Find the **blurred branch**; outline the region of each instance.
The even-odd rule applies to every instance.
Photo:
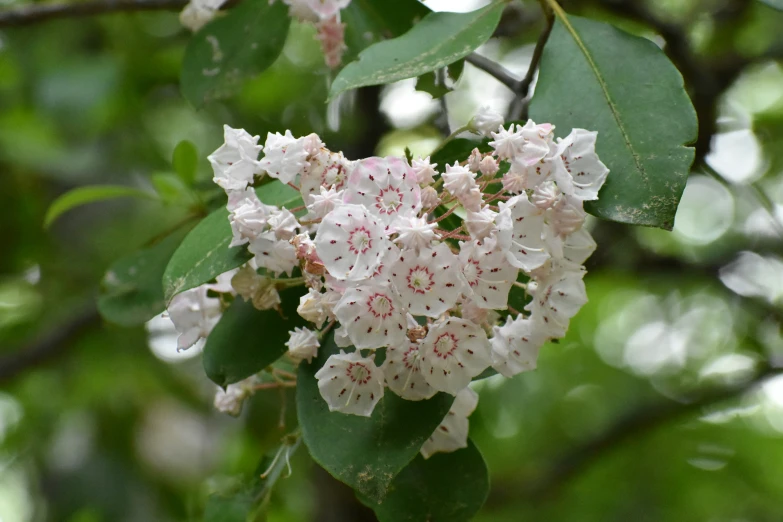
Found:
[[[11,380],[20,374],[32,368],[42,365],[63,354],[69,346],[72,340],[91,328],[100,323],[100,316],[94,305],[75,316],[68,322],[48,332],[27,346],[21,347],[0,358],[0,384]]]
[[[123,12],[161,10],[180,10],[187,4],[187,0],[91,0],[90,1],[56,4],[33,4],[13,9],[0,11],[0,27],[13,27],[30,25],[54,19],[71,18],[78,18],[110,13]]]
[[[700,412],[706,407],[736,398],[753,389],[771,377],[781,373],[783,369],[777,368],[765,367],[756,377],[740,385],[704,392],[684,403],[670,401],[641,407],[620,418],[600,435],[577,446],[555,459],[541,475],[526,488],[525,494],[531,499],[542,500],[553,497],[571,480],[596,461],[635,437],[651,431],[684,416]]]

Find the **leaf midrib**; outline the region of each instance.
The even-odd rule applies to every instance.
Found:
[[[587,61],[589,66],[596,78],[607,102],[607,104],[620,132],[627,148],[631,154],[638,172],[639,171],[644,182],[647,183],[648,179],[647,173],[645,168],[641,162],[640,156],[634,148],[629,135],[621,118],[618,110],[609,93],[607,84],[604,79],[586,46],[575,29],[570,23],[565,12],[556,0],[548,0],[551,7],[566,29],[572,37]]]

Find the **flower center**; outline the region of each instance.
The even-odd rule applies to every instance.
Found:
[[[394,310],[394,308],[390,300],[385,294],[375,293],[368,300],[368,307],[370,312],[374,317],[384,319],[390,316]]]
[[[385,189],[381,189],[378,196],[376,198],[376,206],[381,214],[391,214],[397,212],[399,207],[402,205],[402,195],[399,190],[390,186]]]
[[[451,356],[456,349],[458,342],[456,337],[450,333],[444,333],[437,338],[434,344],[434,352],[436,356],[442,359],[446,359]]]
[[[407,285],[409,289],[418,294],[424,294],[434,286],[433,276],[426,267],[416,266],[410,270],[407,279]]]
[[[339,190],[343,187],[345,179],[345,173],[341,165],[333,165],[326,168],[322,176],[324,186],[328,188],[333,186],[335,190]]]
[[[348,242],[350,251],[354,254],[363,254],[369,250],[372,246],[372,239],[369,231],[363,226],[353,230],[350,234]]]
[[[418,371],[418,367],[416,364],[419,354],[419,350],[417,346],[413,345],[404,353],[402,358],[402,362],[407,369],[414,371]]]
[[[473,287],[477,285],[481,275],[482,275],[483,271],[479,266],[479,262],[476,260],[470,259],[466,265],[463,270],[463,273],[470,286]]]
[[[360,385],[364,385],[368,383],[370,379],[371,373],[365,365],[361,363],[350,363],[347,368],[346,373],[348,377],[351,381]]]

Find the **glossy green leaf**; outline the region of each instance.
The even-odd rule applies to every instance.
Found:
[[[417,22],[430,13],[430,9],[417,0],[396,0],[392,2],[385,0],[353,0],[346,8],[341,11],[341,19],[346,24],[345,39],[348,49],[344,60],[354,59],[358,53],[368,46],[378,41],[399,36],[405,33]]]
[[[168,204],[186,202],[190,197],[191,192],[189,188],[178,175],[170,173],[155,173],[150,178],[153,186],[163,202]]]
[[[243,79],[254,76],[268,68],[281,53],[287,36],[290,23],[288,8],[283,2],[271,3],[267,0],[245,0],[224,15],[216,18],[198,31],[191,39],[186,49],[181,72],[180,85],[183,96],[197,108],[212,100],[221,99],[231,96],[241,87]]]
[[[497,1],[482,9],[468,13],[437,12],[429,14],[404,35],[393,39],[373,44],[360,53],[358,60],[349,64],[341,70],[332,84],[330,91],[330,99],[347,90],[369,85],[380,85],[418,76],[439,69],[463,58],[489,39],[498,23],[506,1]]]
[[[302,364],[298,372],[297,397],[298,416],[303,438],[314,460],[335,477],[375,502],[379,502],[384,498],[393,479],[415,456],[423,443],[432,433],[447,413],[453,401],[453,396],[441,393],[426,401],[413,401],[403,400],[388,390],[376,406],[370,418],[331,412],[320,394],[314,375],[323,365],[330,355],[339,351],[330,334],[323,343],[318,356],[311,364]]]
[[[467,160],[474,148],[478,148],[482,152],[488,152],[493,149],[488,145],[488,140],[477,141],[465,138],[455,138],[447,143],[435,153],[431,155],[431,162],[437,164],[440,172],[445,171],[446,164],[452,164],[455,162],[461,162]]]
[[[229,213],[224,207],[213,212],[205,218],[188,234],[170,260],[163,275],[163,290],[167,302],[177,294],[213,280],[218,275],[240,266],[252,257],[245,246],[229,248],[232,237],[231,229],[228,219]]]
[[[201,221],[184,240],[173,256],[163,276],[164,293],[167,301],[180,292],[199,286],[212,280],[220,274],[242,265],[252,257],[245,246],[229,248],[232,237],[231,228],[228,219],[229,213],[224,207],[213,212]],[[275,181],[257,188],[256,192],[260,200],[267,204],[290,208],[302,205],[301,195],[291,187]]]
[[[377,505],[367,502],[373,508],[380,522],[466,522],[472,519],[484,503],[489,491],[489,479],[487,466],[481,454],[473,442],[469,441],[468,447],[452,453],[438,453],[425,460],[420,454],[396,476],[389,489],[389,493],[381,504]]]
[[[97,302],[99,312],[108,321],[126,326],[143,324],[165,310],[165,301],[161,281],[166,266],[186,233],[192,227],[188,226],[173,233],[154,245],[122,258],[112,264],[103,279],[101,293]]]
[[[197,149],[193,143],[187,140],[183,140],[178,143],[173,152],[172,159],[172,165],[175,171],[181,180],[188,185],[192,185],[196,176],[199,158]]]
[[[555,123],[559,136],[567,135],[573,127],[599,131],[596,148],[601,160],[609,167],[610,173],[597,201],[588,203],[585,208],[596,216],[619,222],[660,227],[670,231],[694,156],[694,150],[684,145],[694,141],[697,133],[696,113],[684,88],[682,76],[659,48],[647,39],[630,35],[608,24],[567,15],[558,9],[558,18],[543,53],[538,81],[530,108],[530,115],[535,121]]]
[[[132,197],[148,199],[155,199],[155,196],[145,191],[133,187],[116,185],[96,185],[80,187],[67,192],[59,197],[49,206],[44,219],[44,227],[48,227],[51,223],[64,213],[76,207],[90,203],[125,197]]]
[[[223,315],[208,337],[203,354],[203,363],[207,376],[218,385],[223,386],[239,381],[262,370],[283,355],[287,349],[285,345],[289,338],[288,332],[296,327],[306,326],[307,322],[296,313],[300,297],[304,292],[304,287],[293,287],[280,292],[281,310],[257,310],[250,302],[246,302],[241,298],[236,298]]]

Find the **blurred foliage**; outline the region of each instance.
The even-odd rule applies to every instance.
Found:
[[[293,23],[282,56],[268,69],[244,85],[238,95],[196,111],[179,95],[179,73],[189,37],[172,12],[118,14],[0,29],[0,383],[0,517],[4,522],[201,521],[209,500],[236,493],[296,425],[295,392],[272,390],[255,394],[238,420],[212,411],[214,388],[205,375],[196,349],[178,355],[173,332],[158,324],[125,328],[98,318],[95,303],[104,275],[111,266],[215,203],[177,197],[169,174],[179,173],[186,187],[208,188],[211,171],[205,156],[222,142],[223,123],[262,134],[290,128],[295,135],[316,132],[333,148],[352,158],[378,153],[432,150],[432,136],[465,123],[480,104],[508,105],[509,91],[467,64],[456,89],[442,98],[448,110],[402,85],[359,89],[325,105],[329,85],[313,28]],[[782,272],[739,272],[727,289],[726,266],[743,250],[780,260],[782,235],[754,194],[759,188],[783,217],[783,76],[781,68],[783,15],[773,3],[751,0],[625,1],[573,0],[562,3],[569,12],[607,21],[657,42],[670,24],[683,34],[698,67],[709,67],[710,75],[690,75],[676,59],[697,106],[711,94],[715,111],[699,110],[701,131],[712,128],[689,181],[672,233],[591,221],[599,245],[586,280],[590,302],[573,321],[568,337],[543,349],[538,370],[505,382],[489,378],[479,383],[480,405],[471,418],[471,435],[491,471],[491,490],[477,521],[738,520],[773,521],[783,517],[783,380],[747,385],[754,373],[783,362],[780,301],[769,303],[775,287],[783,295]],[[374,520],[348,489],[319,469],[301,449],[292,454],[268,500],[270,522]],[[535,2],[514,2],[500,23],[502,38],[479,49],[521,76],[544,21]],[[71,189],[93,184],[123,185],[171,196],[161,201],[119,199],[78,207],[44,229],[45,211],[56,198]],[[196,168],[190,167],[180,142],[187,139],[199,153]],[[737,390],[718,401],[704,400],[704,388]]]

